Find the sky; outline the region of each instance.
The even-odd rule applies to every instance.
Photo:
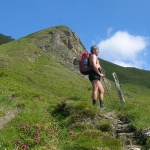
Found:
[[[80,39],[86,50],[90,52],[90,48],[92,45],[96,45],[100,48],[99,58],[116,64],[125,67],[134,67],[145,70],[150,70],[150,20],[150,0],[0,0],[0,12],[1,16],[0,23],[0,33],[13,38],[17,40],[18,39],[26,36],[32,33],[55,26],[64,25],[70,28],[74,32],[75,32]]]

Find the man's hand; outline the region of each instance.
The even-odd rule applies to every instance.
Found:
[[[100,77],[104,78],[102,77],[105,77],[105,75],[101,73],[100,76]]]

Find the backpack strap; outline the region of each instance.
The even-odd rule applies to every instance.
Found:
[[[89,54],[88,64],[92,69],[94,68],[90,65],[90,61],[89,61],[91,54]]]

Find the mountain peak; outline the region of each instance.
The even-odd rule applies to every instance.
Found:
[[[57,26],[52,28],[51,28],[38,32],[39,36],[36,36],[34,43],[38,46],[38,48],[42,49],[42,50],[51,52],[54,55],[58,55],[56,56],[64,59],[68,62],[73,63],[73,62],[77,56],[82,54],[85,50],[85,48],[81,42],[79,38],[72,30],[65,26]],[[39,34],[40,33],[42,34]]]

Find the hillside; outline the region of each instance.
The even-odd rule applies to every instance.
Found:
[[[14,40],[11,36],[6,36],[0,33],[0,45],[6,43],[10,42]]]
[[[147,117],[150,112],[148,103],[149,101],[149,72],[133,68],[124,68],[108,62],[104,60],[100,60],[103,68],[105,71],[107,80],[111,85],[106,85],[102,82],[105,88],[105,99],[108,110],[102,110],[91,105],[91,84],[86,78],[79,73],[77,65],[74,65],[74,61],[80,56],[85,49],[78,36],[71,30],[67,27],[63,26],[58,26],[31,34],[21,39],[4,44],[0,46],[0,78],[1,82],[0,95],[0,145],[1,149],[18,149],[67,150],[93,150],[106,149],[117,150],[126,149],[134,145],[146,148],[150,145],[149,139],[144,134],[148,132],[149,128],[150,119]],[[115,84],[112,78],[112,71],[117,73],[126,102],[126,105],[122,105],[119,101],[117,93],[115,89]]]
[[[150,86],[150,80],[149,82],[150,75],[150,71],[142,70],[140,69],[127,67],[127,68],[116,65],[112,63],[108,62],[104,60],[101,60],[101,63],[103,67],[107,72],[108,70],[107,78],[108,78],[113,81],[113,78],[111,74],[109,73],[112,72],[116,72],[120,78],[121,83],[128,84],[128,83],[131,84],[144,86],[149,88]]]

